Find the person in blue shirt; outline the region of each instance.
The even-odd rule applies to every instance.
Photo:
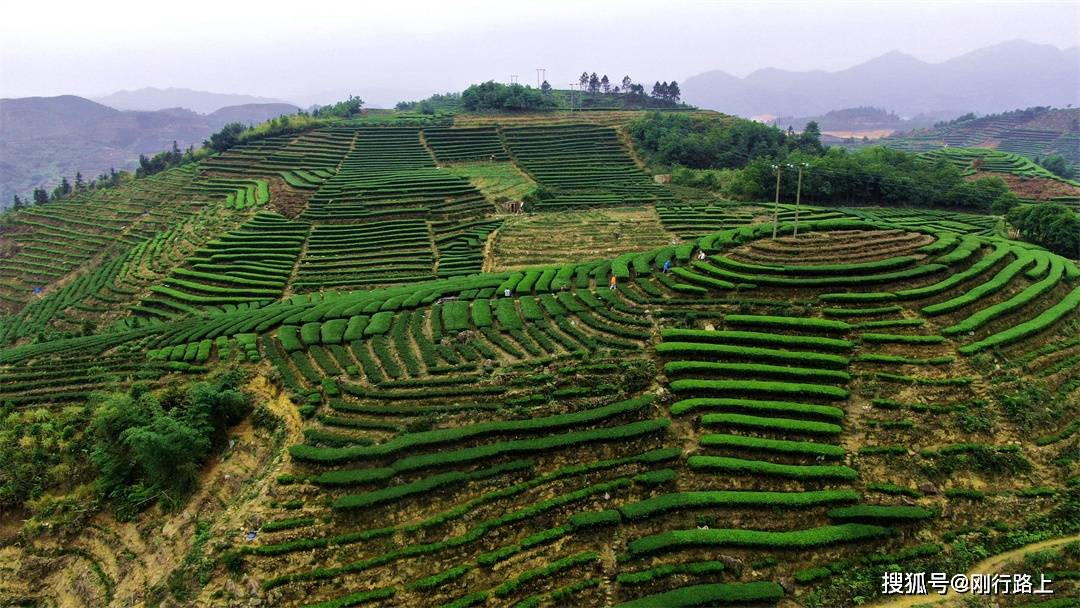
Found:
[[[666,259],[664,263],[662,268],[662,272],[664,273],[668,273],[670,271],[671,263],[670,259]]]

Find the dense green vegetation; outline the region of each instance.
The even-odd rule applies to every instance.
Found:
[[[238,142],[227,150],[105,192],[88,193],[10,215],[11,252],[0,264],[0,329],[0,506],[23,522],[12,553],[35,551],[34,567],[66,573],[72,562],[47,553],[61,536],[82,552],[76,564],[95,579],[78,590],[94,606],[133,598],[118,563],[139,567],[151,548],[180,546],[184,564],[152,592],[164,602],[241,603],[341,606],[390,601],[402,605],[705,605],[727,601],[847,606],[880,593],[865,572],[944,559],[966,564],[965,542],[995,549],[1070,533],[1077,522],[1070,480],[1076,460],[1080,268],[1058,253],[1004,238],[998,217],[899,205],[905,191],[926,205],[935,186],[956,205],[1006,205],[997,182],[964,182],[953,165],[875,149],[854,153],[817,150],[813,129],[801,136],[690,111],[644,116],[618,110],[532,113],[501,108],[478,114],[362,111],[355,103],[311,129]],[[698,155],[732,183],[776,185],[771,162],[804,160],[803,200],[836,188],[845,200],[890,202],[884,207],[762,206],[718,200],[706,189],[652,180],[659,153]],[[636,119],[648,124],[657,149],[631,146],[626,127]],[[518,221],[528,228],[507,256],[490,252]],[[663,145],[666,130],[683,130],[693,148]],[[508,216],[519,198],[528,200],[528,214]],[[737,147],[754,151],[744,162],[729,154]],[[135,523],[116,523],[102,508]]]

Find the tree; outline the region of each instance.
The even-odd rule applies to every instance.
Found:
[[[1014,226],[1025,239],[1042,246],[1056,253],[1071,257],[1080,256],[1080,215],[1062,205],[1047,203],[1029,205],[1020,205],[1013,208],[1007,215],[1008,222]]]
[[[633,82],[629,76],[625,75],[621,82],[622,90],[625,92],[630,92],[631,87],[633,84]]]
[[[75,177],[75,181],[74,186],[76,191],[81,191],[85,189],[86,185],[82,176],[81,172],[77,172]]]
[[[611,90],[610,82],[608,77],[605,73],[600,80],[600,87],[604,94],[610,94]]]
[[[799,135],[797,143],[798,149],[811,154],[820,154],[824,151],[824,147],[821,142],[821,132],[817,121],[810,121],[805,126],[803,132]]]
[[[587,72],[583,72],[579,78],[579,83],[583,89],[588,85],[589,81],[589,75]]]
[[[327,117],[332,116],[336,117],[347,118],[361,114],[364,103],[362,99],[356,96],[349,95],[347,99],[328,106],[317,107],[312,114],[317,117]]]
[[[659,99],[663,97],[664,91],[662,86],[660,82],[656,81],[652,87],[651,96],[654,98]]]
[[[16,193],[13,198],[13,209],[18,210],[23,208],[24,203]]]
[[[49,196],[47,192],[44,188],[34,188],[32,195],[33,201],[35,205],[45,204],[49,202]]]
[[[1051,154],[1039,161],[1037,161],[1039,165],[1058,176],[1063,178],[1070,179],[1074,176],[1072,171],[1069,166],[1067,161],[1061,154]]]
[[[668,98],[672,101],[678,102],[681,96],[681,92],[679,86],[677,82],[673,80],[669,85],[667,90]]]
[[[247,129],[244,125],[238,122],[234,122],[225,125],[220,131],[211,135],[209,139],[204,141],[204,146],[215,152],[222,152],[234,146],[240,141],[239,136]]]
[[[590,93],[595,94],[599,91],[600,85],[600,80],[597,74],[594,72],[589,76],[588,85],[588,89]]]
[[[518,84],[506,85],[492,81],[470,86],[461,95],[462,107],[469,111],[489,111],[493,110],[522,111],[536,110],[554,107],[556,104],[555,100],[536,89]]]
[[[541,92],[546,95],[551,93],[552,88],[548,81],[544,80],[540,88]]]

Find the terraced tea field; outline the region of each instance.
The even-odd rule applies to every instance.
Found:
[[[239,146],[200,164],[65,203],[18,212],[5,228],[18,250],[0,263],[0,293],[11,313],[0,318],[0,401],[9,420],[89,419],[102,391],[167,389],[235,366],[249,372],[265,437],[244,422],[206,473],[213,486],[178,513],[152,509],[125,523],[100,512],[58,552],[48,539],[4,546],[0,602],[38,603],[321,606],[556,606],[853,605],[880,594],[880,572],[968,568],[987,555],[1070,534],[1080,480],[1080,272],[1075,261],[997,235],[998,218],[930,210],[780,206],[774,240],[770,205],[680,201],[637,165],[616,130],[601,124],[563,124],[495,124],[479,116],[460,126],[341,125]],[[499,206],[544,188],[535,213],[506,215]],[[1066,573],[1073,563],[1063,549],[1045,562]],[[1060,598],[1077,592],[1075,576],[1054,582]]]
[[[664,229],[659,218],[651,207],[580,211],[564,211],[513,217],[504,222],[492,244],[493,269],[500,270],[543,264],[572,262],[580,259],[608,258],[678,242],[677,237]]]

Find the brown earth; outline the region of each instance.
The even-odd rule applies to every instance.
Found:
[[[1045,178],[1022,178],[1014,174],[984,171],[970,176],[967,179],[975,179],[992,176],[1002,178],[1013,192],[1021,198],[1035,200],[1048,200],[1054,197],[1065,196],[1080,196],[1080,188],[1051,179]]]

